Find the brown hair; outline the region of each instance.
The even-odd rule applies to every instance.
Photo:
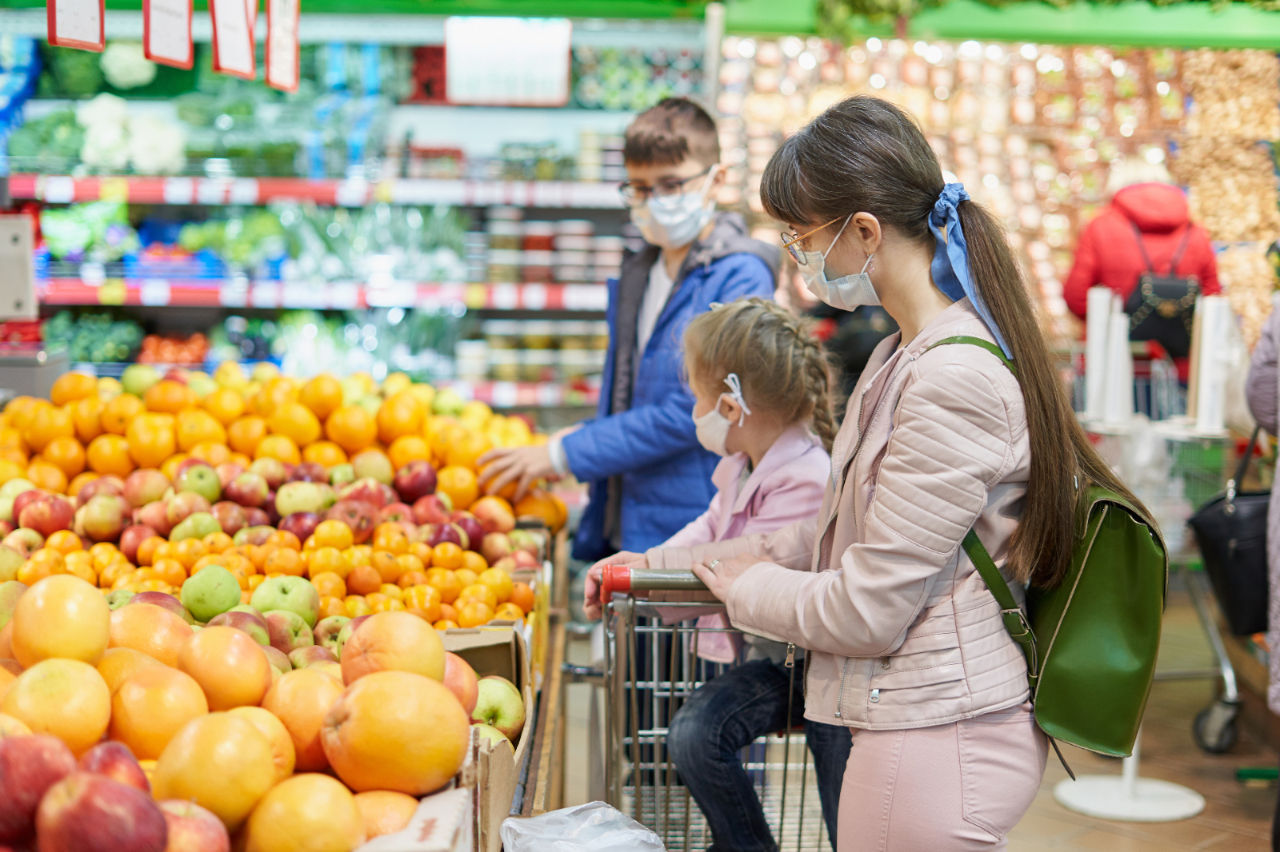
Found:
[[[963,200],[957,208],[969,251],[970,274],[1016,360],[1031,444],[1031,466],[1022,518],[1011,542],[1010,567],[1016,578],[1043,586],[1056,586],[1068,570],[1074,545],[1076,512],[1090,482],[1110,488],[1132,499],[1132,495],[1093,448],[1076,417],[1057,374],[1041,332],[1022,272],[997,221],[978,203]],[[884,225],[933,252],[935,243],[926,221],[945,185],[940,166],[919,127],[899,108],[873,97],[855,96],[833,106],[780,146],[763,174],[761,197],[769,214],[786,223],[800,226],[860,212],[871,213]]]
[[[754,412],[767,412],[790,424],[807,419],[828,452],[838,429],[831,406],[829,363],[809,324],[776,303],[760,298],[749,298],[718,306],[692,319],[684,335],[686,371],[704,387],[715,390],[730,372],[738,375],[747,405]]]
[[[640,165],[676,165],[691,158],[709,167],[720,161],[720,148],[718,132],[714,120],[701,106],[686,98],[667,98],[635,117],[625,132],[623,153],[625,162]]]

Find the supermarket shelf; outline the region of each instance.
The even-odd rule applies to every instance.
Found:
[[[499,409],[518,408],[538,408],[579,406],[586,407],[595,406],[599,398],[599,387],[594,385],[547,383],[499,382],[471,382],[453,381],[441,383],[441,386],[451,387],[465,398],[477,400]]]
[[[10,194],[14,200],[38,200],[50,203],[70,203],[104,199],[149,204],[249,205],[288,200],[358,208],[374,202],[420,205],[491,206],[504,205],[551,208],[611,209],[623,206],[615,184],[560,181],[498,181],[399,179],[372,182],[358,179],[336,180],[315,180],[298,178],[97,177],[45,176],[20,172],[9,177]]]
[[[607,291],[602,285],[391,283],[383,286],[355,283],[312,284],[230,280],[104,279],[96,282],[78,278],[52,278],[37,280],[37,294],[41,304],[65,306],[109,305],[281,309],[350,310],[397,307],[408,308],[445,303],[461,304],[472,310],[549,310],[600,312],[606,309]]]

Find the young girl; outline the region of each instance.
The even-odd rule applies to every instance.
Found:
[[[691,322],[684,336],[685,364],[696,404],[692,413],[700,444],[723,458],[712,475],[717,491],[707,511],[666,542],[662,547],[691,547],[753,534],[766,534],[817,515],[830,474],[829,449],[836,427],[830,403],[828,362],[806,323],[780,306],[761,299],[748,299],[715,307]],[[740,757],[741,749],[763,734],[784,730],[801,720],[804,710],[802,678],[787,666],[785,644],[747,635],[744,662],[696,690],[671,721],[666,747],[682,778],[708,820],[717,848],[748,852],[778,848]],[[841,779],[851,743],[846,729],[807,721],[807,742],[814,755],[824,818],[834,838]],[[702,658],[727,664],[743,658],[738,636],[713,630],[728,625],[722,616],[703,616],[697,651]],[[587,578],[587,612],[599,615],[598,568]]]

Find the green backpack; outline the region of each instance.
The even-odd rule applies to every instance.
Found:
[[[1090,487],[1083,505],[1070,568],[1062,583],[1050,589],[1031,586],[1027,590],[1025,611],[1017,605],[1011,590],[976,534],[971,530],[963,541],[964,549],[1002,609],[1004,625],[1026,656],[1034,714],[1039,726],[1049,737],[1109,756],[1129,756],[1134,748],[1154,674],[1168,583],[1168,552],[1154,520],[1122,496],[1102,487]],[[1016,368],[997,346],[979,338],[954,336],[929,347],[953,344],[977,345],[995,354],[1017,376]]]

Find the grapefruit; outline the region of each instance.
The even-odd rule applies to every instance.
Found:
[[[296,755],[296,768],[300,771],[319,771],[328,768],[329,764],[322,741],[322,731],[327,713],[343,695],[343,684],[321,671],[310,667],[285,673],[271,686],[261,706],[275,715],[284,725],[292,738]]]
[[[204,691],[212,710],[219,711],[241,706],[257,706],[262,700],[272,683],[272,667],[261,646],[246,632],[227,626],[207,627],[190,637],[181,650],[178,661],[179,668],[195,679]]]
[[[107,649],[97,667],[112,694],[122,682],[143,667],[163,665],[153,657],[131,648],[118,647]]]
[[[340,783],[329,776],[317,774],[301,774],[279,784],[266,794],[250,816],[246,829],[246,852],[349,852],[365,842],[364,822],[354,796]]]
[[[439,635],[428,623],[416,615],[403,611],[392,611],[372,615],[356,629],[344,647],[341,659],[344,682],[349,685],[361,678],[378,671],[403,671],[419,674],[441,682],[444,678],[445,652]]]
[[[87,581],[69,574],[59,574],[40,580],[19,598],[13,614],[12,646],[15,658],[25,669],[48,658],[74,659],[96,666],[108,646],[110,610],[102,593]]]
[[[119,684],[112,696],[109,733],[111,738],[122,742],[130,748],[138,759],[157,759],[172,738],[190,721],[208,713],[208,703],[198,683],[186,673],[161,665],[144,665]]]
[[[270,742],[251,721],[227,713],[212,713],[190,721],[169,743],[157,761],[152,779],[153,795],[157,800],[170,799],[190,800],[214,813],[231,832],[237,829],[275,782],[277,775]]]
[[[0,704],[0,712],[13,717],[24,723],[35,733],[47,733],[60,739],[78,756],[99,741],[107,730],[111,711],[111,695],[100,674],[90,665],[79,660],[63,659],[47,659],[24,671],[9,688]]]
[[[167,609],[147,604],[128,604],[109,614],[110,632],[110,646],[130,648],[148,655],[169,666],[177,667],[180,652],[193,635],[191,628],[184,619]]]
[[[269,711],[260,707],[242,706],[227,711],[232,715],[248,720],[268,739],[272,746],[273,758],[277,771],[277,780],[282,781],[290,777],[293,773],[296,761],[295,749],[289,731],[277,717]]]
[[[403,793],[379,790],[360,793],[354,798],[364,821],[364,828],[367,839],[401,831],[408,825],[419,805],[418,800]]]

